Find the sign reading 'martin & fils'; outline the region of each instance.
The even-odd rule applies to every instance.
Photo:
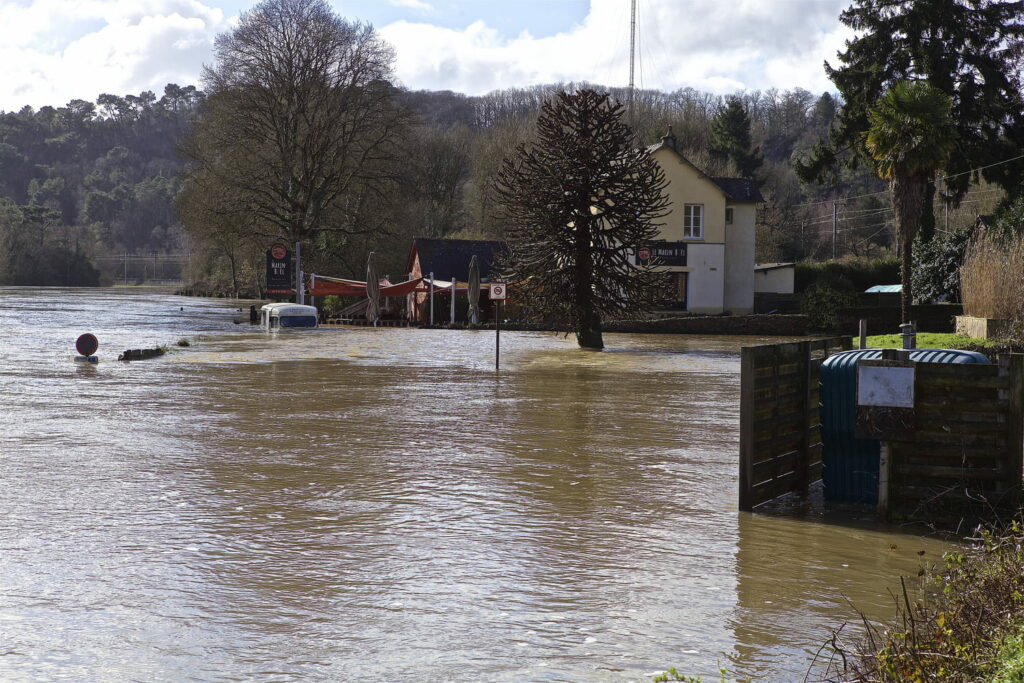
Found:
[[[639,246],[636,252],[637,260],[639,265],[671,266],[687,266],[687,242],[653,242]]]
[[[291,252],[282,244],[274,244],[266,253],[267,262],[266,270],[267,294],[293,294]]]

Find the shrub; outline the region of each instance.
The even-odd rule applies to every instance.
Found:
[[[1020,615],[1024,607],[1024,533],[1017,522],[1001,533],[981,531],[973,549],[947,554],[937,572],[920,571],[926,577],[922,598],[913,601],[905,586],[897,599],[897,618],[887,629],[881,630],[869,625],[867,637],[858,647],[847,649],[838,639],[838,631],[830,643],[837,655],[823,679],[829,681],[859,681],[863,683],[901,683],[905,681],[946,681],[956,683],[1022,679],[1000,677],[1015,666],[1021,629]]]
[[[999,208],[995,219],[994,230],[1002,236],[1007,237],[1014,235],[1024,233],[1024,196],[1019,196],[1008,202],[1004,199],[1004,205]]]
[[[857,295],[849,288],[836,287],[825,284],[816,284],[802,294],[800,304],[801,312],[809,317],[809,326],[812,330],[827,331],[835,330],[838,323],[838,311],[843,308],[857,306]]]
[[[939,235],[929,241],[915,240],[913,255],[912,289],[916,298],[921,302],[938,301],[957,302],[961,300],[960,271],[963,264],[967,245],[973,232],[973,228],[965,227],[952,232]]]
[[[340,311],[346,306],[343,299],[341,296],[333,295],[324,296],[321,302],[321,309],[326,315],[331,315]]]
[[[851,289],[856,292],[862,292],[872,286],[882,284],[896,284],[900,282],[899,259],[894,257],[888,257],[877,259],[852,258],[820,262],[803,262],[797,264],[795,272],[795,292],[803,293],[817,284],[822,284],[844,289]]]

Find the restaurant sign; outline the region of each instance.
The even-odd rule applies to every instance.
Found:
[[[669,266],[687,266],[687,243],[682,241],[676,242],[661,241],[663,242],[650,242],[637,248],[636,253],[638,265]]]
[[[268,294],[293,294],[291,252],[282,244],[274,244],[266,253],[266,278]]]

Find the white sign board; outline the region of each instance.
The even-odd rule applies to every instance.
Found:
[[[913,367],[886,367],[858,365],[857,402],[858,406],[888,407],[897,408],[914,408],[914,390],[915,372]]]
[[[489,296],[490,300],[505,300],[507,293],[506,284],[501,282],[491,282],[489,288]]]

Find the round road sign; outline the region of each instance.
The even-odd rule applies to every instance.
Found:
[[[96,336],[90,333],[87,333],[80,335],[76,341],[76,349],[80,355],[88,357],[89,356],[94,355],[98,348],[98,340]]]

